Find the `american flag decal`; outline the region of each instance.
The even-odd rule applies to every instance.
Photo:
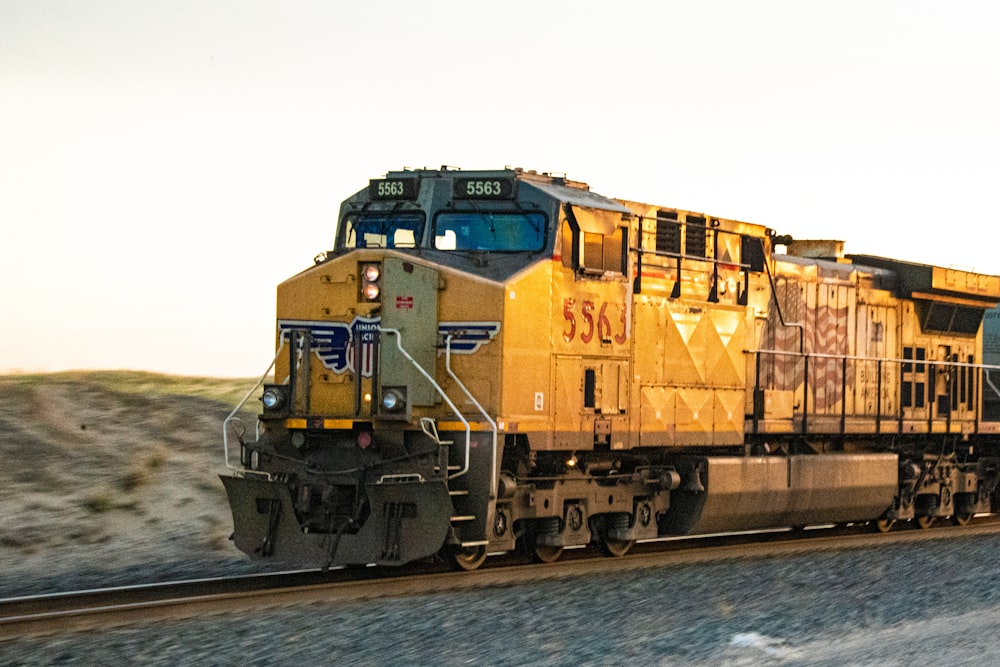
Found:
[[[348,367],[352,372],[360,371],[363,377],[369,377],[373,376],[375,351],[380,335],[379,328],[380,318],[369,318],[355,317],[350,324],[351,335],[347,351]],[[360,369],[354,369],[356,359],[360,365]]]
[[[848,363],[845,368],[840,357],[849,353],[848,326],[850,311],[846,304],[819,304],[809,308],[803,295],[790,284],[779,285],[778,291],[786,319],[802,323],[805,354],[826,356],[810,356],[808,384],[811,392],[809,399],[810,409],[821,412],[835,408],[844,398],[843,386],[851,387],[855,381],[854,364]],[[769,379],[775,389],[798,390],[804,382],[805,360],[796,354],[795,356],[777,355],[770,360],[770,372],[765,368],[765,383]],[[768,316],[769,340],[763,340],[764,344],[774,350],[799,353],[799,328],[780,325],[776,312],[773,308]]]
[[[360,370],[363,377],[372,377],[376,350],[380,337],[380,318],[375,318],[356,316],[350,323],[300,320],[278,320],[278,326],[281,337],[287,342],[291,331],[309,331],[312,349],[325,368],[339,374],[348,371],[354,373]],[[451,336],[451,349],[453,354],[472,354],[495,337],[500,329],[500,322],[439,322],[438,332],[443,346],[446,337]],[[361,369],[354,368],[357,359]]]

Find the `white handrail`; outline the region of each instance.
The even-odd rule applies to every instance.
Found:
[[[746,349],[744,353],[754,355],[758,354],[771,356],[790,357],[830,360],[841,360],[867,362],[882,362],[896,364],[903,364],[940,366],[986,370],[1000,370],[1000,365],[993,365],[982,363],[974,363],[943,360],[869,357],[843,354],[819,353],[814,352],[808,353],[803,353],[784,350],[764,349]]]
[[[280,355],[284,345],[284,335],[280,339],[278,348],[275,355],[267,369],[257,382],[238,404],[223,422],[223,428],[224,461],[227,468],[231,470],[240,472],[245,469],[231,465],[229,461],[228,446],[228,426],[233,420],[236,414],[245,404],[254,393],[264,382],[273,368],[277,359]]]
[[[997,396],[1000,396],[1000,389],[995,385],[990,376],[990,369],[986,369],[984,372],[984,377],[987,384],[993,391]]]
[[[403,348],[401,340],[401,333],[398,329],[390,328],[383,328],[379,325],[378,330],[382,333],[395,335],[398,349],[434,388],[464,425],[466,434],[465,453],[463,469],[448,477],[449,481],[464,475],[469,471],[469,462],[471,447],[471,428],[469,423],[433,377]]]
[[[494,421],[452,370],[451,365],[451,341],[453,337],[450,333],[446,338],[446,369],[449,375],[487,421],[490,425],[492,430],[492,452],[490,476],[490,495],[491,499],[495,499],[497,494],[497,450],[498,430],[496,422]]]

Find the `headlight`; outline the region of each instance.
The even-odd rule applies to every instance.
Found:
[[[285,401],[285,392],[279,388],[272,387],[270,388],[266,388],[261,397],[264,408],[268,410],[273,410],[281,408]]]
[[[398,390],[390,389],[384,392],[381,400],[383,409],[387,412],[396,412],[402,409],[405,403],[405,400],[402,394]]]
[[[371,263],[361,263],[358,268],[359,272],[359,299],[368,302],[378,302],[381,297],[381,264],[376,262]]]

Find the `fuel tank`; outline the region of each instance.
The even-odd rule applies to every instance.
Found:
[[[671,510],[665,518],[662,532],[668,534],[703,534],[867,520],[880,516],[893,505],[898,488],[898,456],[890,453],[860,453],[856,454],[807,455],[752,457],[689,457],[679,464],[680,471],[689,471],[686,483],[671,494]]]

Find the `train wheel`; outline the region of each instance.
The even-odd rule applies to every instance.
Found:
[[[564,548],[561,546],[551,546],[535,544],[532,547],[532,556],[535,561],[542,563],[553,563],[562,555]]]
[[[559,531],[560,520],[554,516],[533,521],[520,539],[520,546],[523,552],[529,556],[533,561],[543,563],[551,563],[555,561],[563,554],[564,546],[550,546],[542,543],[540,538],[546,535],[557,535]]]
[[[973,516],[973,513],[963,513],[959,514],[952,515],[952,521],[955,525],[960,526],[967,526],[970,522]]]
[[[917,517],[916,521],[919,528],[924,529],[930,528],[933,524],[935,520],[935,517],[925,515]]]
[[[636,542],[633,540],[618,540],[604,538],[601,542],[601,550],[604,555],[612,557],[620,557],[625,555],[632,547]]]
[[[877,531],[881,533],[888,533],[893,527],[895,523],[895,519],[885,518],[875,520],[874,525]]]
[[[480,567],[486,559],[487,554],[485,545],[468,547],[458,546],[451,546],[447,547],[447,554],[451,562],[457,569],[465,571],[473,571]]]

